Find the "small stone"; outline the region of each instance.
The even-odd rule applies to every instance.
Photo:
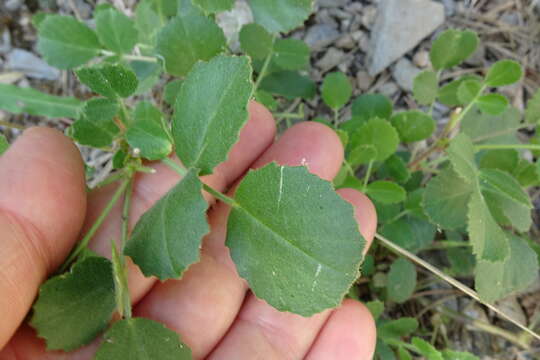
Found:
[[[346,11],[351,12],[355,12],[359,14],[361,14],[363,10],[364,7],[362,3],[358,2],[352,2],[347,6]]]
[[[377,92],[390,98],[392,98],[399,90],[398,86],[394,83],[392,82],[388,82],[379,87],[379,88]]]
[[[338,31],[333,27],[329,25],[325,24],[318,24],[309,28],[305,37],[304,40],[311,49],[315,51],[320,50],[326,47],[334,42],[340,35]]]
[[[28,76],[38,79],[56,80],[60,76],[60,71],[50,66],[43,60],[32,53],[22,49],[13,49],[7,56],[6,68],[13,70],[22,72]]]
[[[413,90],[414,79],[421,71],[413,65],[410,61],[405,58],[401,58],[398,62],[394,68],[393,72],[393,76],[396,81],[402,89],[409,92]]]
[[[319,61],[317,61],[316,65],[322,72],[326,72],[330,70],[338,65],[344,61],[347,55],[342,51],[332,47],[325,54]]]
[[[8,53],[11,49],[11,40],[10,31],[6,28],[5,28],[0,37],[0,54],[4,54]]]
[[[367,6],[363,9],[361,19],[363,26],[367,28],[367,29],[371,29],[371,28],[375,22],[377,13],[377,7],[373,6]]]
[[[456,11],[456,4],[455,0],[442,0],[443,6],[444,4],[446,16],[448,16],[449,17],[454,15]]]
[[[352,49],[355,47],[356,43],[354,39],[351,34],[346,34],[336,41],[336,46],[339,48],[348,49]]]
[[[9,11],[14,11],[18,10],[21,6],[23,2],[22,0],[7,0],[4,5],[5,9]]]
[[[230,47],[233,52],[236,52],[240,50],[239,33],[243,25],[253,22],[253,17],[251,9],[245,0],[239,0],[241,1],[236,1],[234,7],[229,11],[219,13],[216,17],[216,21],[223,31],[228,41]]]
[[[316,4],[320,7],[333,8],[337,7],[344,6],[347,4],[348,0],[317,0]]]
[[[511,26],[518,26],[520,23],[520,14],[517,12],[508,12],[504,14],[500,17],[500,21],[507,24]]]
[[[354,38],[358,45],[358,46],[362,52],[367,53],[369,52],[370,45],[370,41],[368,36],[365,32],[361,31],[357,31],[357,32],[352,33],[353,38]]]
[[[363,91],[367,91],[370,88],[374,81],[374,77],[370,76],[368,72],[366,71],[360,71],[356,74],[356,78],[357,88]]]
[[[429,66],[430,62],[430,56],[428,51],[424,50],[420,50],[414,55],[413,59],[413,63],[417,66],[421,68],[425,68]]]

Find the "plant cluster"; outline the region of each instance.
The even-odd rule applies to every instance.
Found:
[[[238,34],[243,55],[232,55],[223,32],[215,21],[215,14],[232,8],[234,0],[141,0],[132,19],[108,4],[97,5],[94,14],[94,29],[73,17],[40,13],[32,19],[38,31],[38,49],[48,63],[61,69],[74,69],[77,78],[95,94],[87,100],[49,95],[32,89],[0,84],[0,108],[11,112],[74,119],[66,133],[79,144],[113,152],[114,173],[97,187],[116,182],[119,186],[100,216],[73,250],[58,273],[42,285],[29,322],[51,349],[72,350],[89,343],[105,330],[96,359],[127,359],[141,346],[154,358],[191,359],[190,351],[176,333],[151,320],[132,317],[126,273],[126,255],[147,275],[163,280],[179,278],[190,265],[198,262],[202,238],[209,232],[203,190],[231,206],[226,243],[240,275],[246,279],[255,295],[279,310],[307,316],[338,306],[358,277],[365,243],[358,229],[351,205],[339,197],[333,189],[347,187],[364,191],[375,203],[379,216],[381,240],[390,239],[393,249],[408,257],[432,246],[436,236],[448,259],[450,276],[473,277],[481,300],[491,303],[532,283],[538,275],[538,245],[527,236],[532,224],[532,203],[526,189],[540,184],[540,165],[524,155],[526,149],[540,155],[540,139],[523,144],[516,135],[519,130],[540,124],[540,91],[530,101],[524,118],[496,88],[519,82],[523,75],[520,64],[506,60],[495,63],[484,76],[470,74],[444,84],[442,73],[460,64],[475,52],[479,40],[475,32],[450,29],[442,33],[431,47],[432,70],[421,72],[414,81],[415,110],[395,112],[391,100],[378,94],[363,94],[352,101],[352,118],[344,121],[341,110],[351,101],[352,89],[346,74],[337,72],[326,75],[320,91],[333,116],[314,119],[336,130],[346,150],[345,162],[333,185],[309,173],[305,167],[289,167],[273,164],[248,172],[232,197],[203,184],[198,176],[210,174],[226,158],[248,118],[247,106],[252,97],[276,112],[285,100],[313,98],[317,91],[316,83],[302,73],[309,65],[309,48],[301,40],[280,38],[280,33],[286,33],[301,25],[311,12],[311,0],[250,0],[255,22],[244,26]],[[376,301],[369,303],[379,327],[378,357],[394,359],[393,347],[401,359],[412,359],[410,352],[432,359],[476,359],[470,354],[448,351],[440,352],[420,338],[402,341],[419,326],[415,319],[406,318],[390,321],[382,319],[383,303]],[[151,172],[144,161],[162,161],[180,174],[183,179],[143,215],[131,232],[128,226],[133,180],[137,172]],[[418,282],[415,266],[404,257],[393,261],[387,274],[375,274],[370,285],[375,295],[389,302],[404,303],[414,292]],[[112,242],[111,261],[88,250],[88,244],[114,205],[123,201],[122,237]],[[446,125],[439,132],[432,114],[436,101],[454,109]],[[367,255],[361,270],[368,277],[376,272],[373,255]],[[170,80],[156,98],[151,97],[158,82],[165,77]],[[301,118],[303,114],[276,113],[277,120]],[[9,146],[0,135],[0,154]],[[109,325],[115,310],[122,319]],[[168,158],[175,152],[182,165]]]

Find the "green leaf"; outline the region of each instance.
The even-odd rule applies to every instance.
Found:
[[[521,65],[515,61],[511,60],[501,60],[496,63],[492,66],[488,72],[485,82],[487,86],[494,87],[499,87],[513,84],[521,80],[523,75],[523,71]]]
[[[128,17],[121,12],[113,8],[100,11],[95,16],[97,35],[101,43],[114,52],[121,54],[127,54],[131,52],[138,40],[138,32],[134,22]]]
[[[125,248],[124,253],[132,258],[146,276],[155,276],[162,280],[173,278],[179,278],[191,264],[198,262],[200,255],[200,249],[203,236],[209,232],[209,227],[206,220],[206,211],[208,206],[201,193],[202,185],[195,170],[191,169],[185,177],[150,209],[143,215],[134,228],[133,233]]]
[[[459,176],[452,168],[447,168],[437,176],[431,179],[427,185],[425,190],[422,204],[426,214],[432,222],[444,229],[458,229],[465,226],[467,219],[465,209],[469,201],[473,187]]]
[[[474,183],[477,178],[478,171],[474,159],[475,152],[473,144],[470,138],[464,134],[460,134],[451,141],[447,151],[450,161],[456,173],[462,177],[462,179],[470,183]]]
[[[399,144],[399,137],[397,132],[388,121],[377,118],[373,118],[360,127],[357,131],[352,134],[350,141],[350,148],[353,150],[358,149],[366,155],[357,159],[356,164],[367,163],[372,160],[381,161],[385,160],[395,153]],[[372,149],[371,151],[365,151],[370,148],[370,147],[375,150],[375,154]]]
[[[71,16],[49,15],[39,24],[37,48],[47,62],[51,65],[61,69],[70,69],[84,64],[94,57],[98,55],[101,49],[98,39],[94,31]]]
[[[432,71],[423,71],[416,76],[414,80],[413,89],[413,95],[417,102],[421,105],[430,105],[436,100],[438,91],[438,77],[436,73]]]
[[[372,315],[375,321],[377,321],[384,311],[384,304],[382,301],[376,300],[375,300],[365,303],[365,305],[368,309]]]
[[[528,194],[524,192],[517,180],[507,173],[494,169],[483,169],[480,173],[480,183],[482,192],[494,218],[502,225],[511,225],[521,232],[525,232],[529,230],[532,224],[531,211],[533,207],[529,198]]]
[[[444,350],[443,353],[444,360],[479,360],[479,358],[467,352],[459,352],[448,350]]]
[[[51,15],[51,13],[49,13],[42,11],[37,11],[31,18],[31,22],[33,26],[38,30],[40,25],[47,16]]]
[[[417,274],[415,266],[410,261],[403,258],[399,258],[393,262],[390,268],[387,279],[387,292],[389,300],[402,303],[408,300],[415,290],[417,281]]]
[[[536,164],[533,164],[524,159],[520,159],[516,167],[512,172],[512,174],[519,182],[523,187],[537,186],[540,185],[540,162],[537,160]]]
[[[406,143],[415,142],[429,138],[435,130],[435,122],[432,117],[421,111],[415,110],[411,110],[398,113],[392,116],[391,122],[398,132],[401,140]]]
[[[377,117],[383,119],[390,119],[393,109],[393,105],[389,98],[383,95],[377,94],[365,94],[358,97],[353,101],[352,106],[352,113],[353,117],[361,119],[363,121],[367,121],[373,118]]]
[[[239,38],[241,47],[248,55],[254,59],[263,60],[269,55],[273,48],[274,39],[272,35],[266,31],[266,29],[259,25],[254,23],[250,23],[243,26],[239,34]]]
[[[134,115],[134,120],[130,125],[126,133],[126,139],[131,147],[139,149],[142,157],[151,160],[159,160],[164,158],[172,152],[172,144],[168,134],[165,128],[163,116],[159,110],[149,102],[143,101],[138,103]]]
[[[489,150],[484,153],[480,160],[480,168],[497,169],[511,173],[517,168],[520,158],[518,151],[514,149],[503,149],[501,150]]]
[[[302,98],[309,99],[313,98],[316,93],[316,84],[311,78],[301,75],[297,72],[291,71],[284,71],[270,74],[263,79],[260,85],[260,89],[267,91],[267,92],[283,96],[288,99]]]
[[[457,93],[457,97],[460,103],[466,105],[474,101],[480,94],[482,90],[482,83],[477,80],[467,80],[462,82],[459,86]]]
[[[188,15],[174,17],[158,34],[156,49],[158,53],[164,58],[166,71],[172,75],[183,76],[187,74],[198,60],[202,60],[207,61],[222,51],[226,44],[226,39],[220,27],[211,19],[199,14],[190,14]]]
[[[398,319],[385,322],[381,324],[377,327],[377,335],[386,342],[393,340],[399,340],[403,337],[408,336],[414,332],[418,329],[418,322],[415,318],[407,317],[403,317]],[[398,263],[396,261],[394,264]]]
[[[419,353],[424,357],[427,359],[432,360],[444,360],[441,353],[434,347],[429,343],[422,339],[415,336],[412,340],[412,345],[416,347],[418,353]]]
[[[470,31],[461,31],[453,29],[449,29],[441,34],[433,43],[430,53],[431,62],[435,70],[440,70],[449,69],[460,64],[474,53],[477,48],[479,41],[478,35],[474,32]]]
[[[338,305],[357,277],[365,242],[358,229],[352,206],[333,191],[331,184],[308,172],[305,167],[283,167],[272,163],[262,168],[249,172],[239,185],[235,195],[236,206],[232,208],[228,221],[226,242],[241,277],[245,278],[256,296],[263,299],[279,311],[289,311],[306,317]]]
[[[375,354],[378,360],[396,360],[396,359],[395,355],[390,346],[385,343],[380,339],[377,339],[376,345]]]
[[[522,116],[519,110],[513,107],[509,107],[506,112],[498,116],[494,116],[482,113],[476,107],[466,115],[462,121],[461,126],[462,132],[467,135],[473,140],[475,144],[515,144],[519,143],[517,138],[515,129],[520,126]]]
[[[251,79],[251,68],[247,57],[218,56],[207,63],[200,63],[196,64],[185,80],[177,100],[173,122],[173,135],[177,154],[186,167],[195,167],[201,169],[201,175],[211,174],[215,166],[224,161],[232,147],[238,140],[239,134],[248,119],[247,107],[253,91],[253,85]]]
[[[207,13],[214,13],[226,11],[230,10],[234,4],[234,0],[192,0],[193,4],[197,5]]]
[[[538,259],[536,254],[529,246],[526,241],[513,235],[508,235],[509,245],[509,255],[506,260],[495,262],[480,260],[477,265],[475,280],[476,288],[482,299],[489,302],[493,302],[510,294],[517,291],[523,290],[530,286],[538,278]]]
[[[0,84],[0,109],[8,111],[16,114],[25,113],[50,117],[65,117],[74,119],[78,118],[82,107],[82,102],[76,98],[68,97],[60,97],[47,94],[38,91],[31,88],[23,88],[8,84]]]
[[[41,285],[38,298],[33,307],[33,313],[30,323],[38,332],[38,336],[46,340],[48,350],[60,350],[70,351],[91,342],[102,330],[106,328],[115,308],[115,287],[111,262],[105,258],[92,256],[75,263],[70,272],[53,277]]]
[[[167,360],[192,360],[192,355],[191,350],[184,344],[180,340],[179,335],[175,332],[167,328],[162,324],[149,319],[141,318],[130,318],[118,321],[105,333],[103,341],[96,354],[95,360],[125,359],[136,360],[150,360],[154,359]]]
[[[426,248],[432,244],[437,230],[435,226],[428,222],[412,216],[407,216],[396,221],[386,224],[381,230],[382,235],[388,238],[401,247],[411,252],[415,253]]]
[[[389,176],[395,180],[400,183],[406,183],[410,179],[411,175],[406,163],[403,158],[395,154],[387,159],[384,164],[384,168],[385,168]]]
[[[302,70],[306,68],[309,63],[310,55],[310,50],[306,43],[297,39],[277,39],[274,44],[274,51],[273,60],[277,65],[285,70]]]
[[[472,194],[469,203],[467,217],[468,215],[468,229],[470,240],[473,246],[473,251],[478,260],[483,260],[491,262],[498,262],[503,261],[508,257],[509,253],[508,237],[495,221],[487,205],[483,196],[477,189]]]
[[[174,106],[179,95],[181,87],[182,87],[183,81],[179,79],[175,79],[165,85],[163,98],[165,102],[171,106]]]
[[[76,71],[77,76],[82,83],[86,85],[93,91],[109,98],[113,99],[119,96],[126,98],[133,94],[136,90],[138,85],[138,81],[135,73],[126,67],[120,64],[110,65],[105,65],[82,68]]]
[[[474,254],[472,252],[472,248],[465,243],[462,244],[465,246],[459,247],[451,247],[446,250],[446,255],[451,266],[450,269],[451,272],[454,276],[469,277],[473,274],[476,266],[476,262]],[[457,242],[463,241],[462,237],[459,233],[450,231],[446,231],[446,237],[448,241],[452,241]]]
[[[117,102],[109,99],[100,98],[96,98],[88,101],[83,109],[83,113],[80,119],[73,123],[70,129],[70,136],[80,144],[100,148],[104,148],[110,146],[113,140],[120,131],[113,119],[118,112],[119,107]]]
[[[138,81],[138,85],[134,95],[141,95],[146,93],[152,89],[160,80],[160,77],[163,71],[161,64],[147,61],[134,60],[128,63],[130,67],[134,72]]]
[[[0,155],[1,155],[9,148],[9,144],[6,138],[3,134],[0,134]]]
[[[270,33],[288,32],[302,25],[311,13],[313,4],[313,0],[251,0],[250,4],[255,21],[267,29]]]
[[[352,87],[350,82],[348,78],[344,73],[340,72],[335,72],[329,74],[325,76],[322,86],[322,97],[325,103],[332,109],[337,110],[343,107],[349,100],[352,94]]]
[[[278,107],[279,104],[273,96],[267,92],[263,90],[257,90],[254,96],[256,101],[260,103],[265,106],[268,110],[272,111],[276,111]]]
[[[413,358],[409,351],[402,346],[401,345],[398,349],[398,353],[399,357],[400,360],[413,360]]]
[[[160,29],[162,24],[160,16],[153,6],[153,0],[142,0],[137,5],[135,12],[135,25],[138,31],[138,41],[143,44],[154,46],[156,42],[156,36]]]
[[[439,89],[437,96],[440,102],[445,105],[451,107],[465,105],[465,103],[459,100],[458,95],[459,88],[463,82],[472,80],[480,82],[483,80],[479,76],[473,75],[466,75],[458,79],[450,82]]]
[[[479,97],[476,103],[480,110],[485,113],[491,115],[499,115],[505,112],[509,105],[508,99],[504,96],[500,94],[488,94]]]
[[[540,123],[540,88],[529,101],[528,100],[526,111],[526,121],[530,123]]]
[[[399,185],[393,182],[380,180],[370,183],[367,187],[366,192],[369,197],[374,199],[384,204],[391,204],[403,202],[406,198],[406,191]]]

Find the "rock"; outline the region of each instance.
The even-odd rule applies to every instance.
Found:
[[[370,41],[368,36],[365,32],[359,31],[352,33],[352,35],[353,39],[357,42],[358,46],[362,52],[366,53],[369,51],[370,45]]]
[[[317,0],[316,3],[319,7],[333,8],[337,7],[344,6],[347,4],[348,0]]]
[[[378,88],[377,92],[390,98],[392,98],[399,90],[398,86],[395,83],[391,82],[387,82]]]
[[[374,81],[374,79],[372,76],[371,77],[367,71],[360,71],[356,74],[356,78],[357,88],[363,91],[367,91],[370,88]]]
[[[414,55],[413,59],[413,63],[417,66],[421,68],[425,68],[429,66],[430,62],[430,56],[428,51],[424,50],[420,50]]]
[[[311,49],[315,51],[320,50],[326,47],[331,44],[338,39],[340,35],[338,31],[333,27],[329,25],[325,24],[318,24],[309,28],[304,39],[304,40]]]
[[[6,28],[5,28],[0,37],[0,54],[4,54],[8,53],[11,49],[11,40],[10,31]]]
[[[375,6],[366,6],[363,10],[361,15],[361,19],[362,25],[368,29],[371,29],[376,19],[377,11],[377,7]]]
[[[43,60],[32,53],[22,49],[13,49],[7,56],[6,68],[13,70],[22,72],[28,76],[38,79],[56,80],[60,76],[60,71],[50,66]]]
[[[413,89],[414,78],[422,71],[414,66],[410,61],[405,58],[401,58],[398,62],[394,68],[393,72],[393,76],[396,81],[401,88],[406,91],[412,91]]]
[[[428,36],[440,26],[445,21],[444,5],[428,0],[380,0],[376,22],[372,30],[372,36],[368,64],[368,70],[372,76],[377,75],[398,59],[417,45],[423,39]]]
[[[453,16],[456,12],[456,4],[455,0],[442,0],[442,2],[445,8],[445,12],[448,17]]]
[[[9,11],[15,11],[19,9],[23,3],[23,1],[21,0],[7,0],[4,5],[5,9]]]
[[[339,48],[348,49],[352,49],[355,47],[356,43],[354,39],[351,34],[346,34],[337,40],[336,45]]]
[[[253,22],[253,17],[251,9],[245,0],[239,0],[241,1],[236,1],[234,7],[229,11],[218,13],[216,17],[216,21],[223,30],[232,51],[236,52],[240,50],[239,37],[239,33],[243,25]]]
[[[326,72],[331,69],[335,67],[346,60],[346,54],[342,51],[332,47],[325,54],[319,61],[317,61],[316,65],[322,72]]]

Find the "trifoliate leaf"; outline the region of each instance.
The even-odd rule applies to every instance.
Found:
[[[310,54],[310,50],[306,43],[297,39],[277,39],[274,44],[273,52],[274,50],[273,60],[278,66],[285,70],[301,70],[306,68],[309,63]]]
[[[351,135],[350,144],[351,151],[357,148],[361,148],[365,151],[366,157],[357,162],[357,164],[367,163],[372,160],[383,161],[395,153],[399,144],[399,137],[397,132],[393,126],[388,121],[377,118],[373,118],[360,127],[358,130]],[[375,158],[373,158],[373,151],[367,151],[366,147],[372,147],[375,151]]]
[[[508,237],[496,222],[491,213],[487,205],[483,196],[479,190],[474,190],[469,201],[468,212],[468,229],[470,240],[473,246],[473,251],[479,260],[483,260],[491,262],[496,262],[503,261],[508,257],[509,253]]]
[[[139,149],[142,157],[151,160],[159,160],[164,158],[172,152],[172,144],[165,127],[163,116],[159,110],[149,102],[143,101],[138,103],[134,115],[134,121],[130,124],[126,133],[126,139],[131,147]]]
[[[325,76],[322,86],[322,97],[325,103],[331,108],[335,110],[342,108],[349,100],[352,94],[352,89],[351,82],[344,73],[340,72],[335,72],[329,74]]]
[[[214,13],[226,11],[230,10],[234,4],[234,0],[192,0],[194,4],[198,6],[207,13]]]
[[[266,29],[259,25],[254,23],[250,23],[243,26],[239,34],[239,38],[241,47],[248,55],[254,59],[263,60],[269,55],[273,48],[274,39],[272,35],[266,31]]]
[[[201,193],[202,185],[197,175],[197,171],[192,169],[184,178],[143,215],[134,228],[133,233],[125,248],[124,253],[132,258],[146,276],[155,276],[162,280],[173,278],[179,278],[188,267],[199,260],[202,238],[210,231],[206,218],[206,211],[208,206]]]
[[[430,53],[431,62],[435,70],[440,70],[449,69],[460,64],[474,53],[478,45],[479,41],[478,35],[474,32],[470,31],[461,31],[453,29],[449,29],[441,34],[433,43]]]
[[[406,198],[406,191],[399,185],[393,182],[380,180],[370,183],[367,187],[366,192],[369,197],[375,200],[384,204],[391,204],[403,202]]]
[[[163,97],[165,102],[171,106],[175,106],[176,100],[180,92],[183,82],[182,80],[176,79],[166,84],[164,90],[164,95]]]
[[[434,360],[444,360],[441,353],[434,347],[429,343],[422,339],[415,336],[412,340],[412,345],[416,348],[417,352],[421,354],[425,359]]]
[[[306,317],[338,305],[357,276],[365,242],[359,232],[352,206],[333,191],[331,184],[308,172],[305,167],[284,167],[271,163],[263,168],[249,172],[239,185],[235,195],[236,206],[232,208],[228,221],[226,242],[241,277],[246,279],[255,295],[281,311],[289,311]]]
[[[518,151],[514,149],[502,149],[500,150],[489,150],[484,153],[481,158],[479,164],[480,168],[491,169],[498,169],[509,173],[513,173],[518,166],[520,160],[520,156]]]
[[[540,123],[540,89],[539,89],[532,98],[528,101],[526,111],[526,121],[530,123]]]
[[[8,84],[0,84],[0,109],[8,111],[16,114],[23,113],[51,117],[65,117],[74,119],[78,118],[83,104],[80,100],[72,97],[60,97],[47,94],[38,91],[31,88],[23,88]]]
[[[538,259],[536,253],[529,246],[526,241],[509,233],[508,237],[509,243],[509,255],[506,260],[495,262],[480,260],[477,265],[476,269],[475,284],[481,298],[488,302],[492,302],[504,297],[514,292],[525,289],[537,280],[538,274]]]
[[[254,16],[255,22],[263,26],[271,33],[288,32],[302,25],[312,12],[313,0],[251,0],[250,5]]]
[[[422,204],[426,214],[432,222],[444,229],[458,229],[466,226],[467,217],[465,211],[473,189],[473,186],[464,180],[451,168],[447,168],[437,176],[431,179],[427,185],[425,190]]]
[[[301,75],[297,72],[291,71],[283,71],[270,74],[263,79],[260,85],[260,88],[270,93],[283,96],[288,99],[302,98],[309,99],[313,98],[316,93],[316,84],[311,78]]]
[[[515,129],[520,126],[522,116],[519,110],[513,107],[509,107],[506,112],[498,116],[487,115],[474,108],[463,118],[461,125],[461,131],[472,139],[475,144],[515,144],[519,143],[517,138]]]
[[[252,95],[253,87],[251,79],[252,71],[247,57],[218,56],[207,63],[198,63],[188,75],[185,80],[177,100],[173,122],[173,135],[177,154],[186,167],[195,167],[201,169],[201,175],[211,174],[215,166],[226,160],[229,152],[238,139],[240,131],[248,119],[247,105]]]
[[[61,69],[70,69],[84,64],[99,54],[101,47],[95,32],[87,26],[74,18],[69,16],[55,15],[49,15],[39,24],[37,48],[47,62],[51,65]]]
[[[424,112],[416,110],[411,110],[398,113],[392,116],[391,122],[398,132],[401,140],[405,143],[415,142],[429,138],[435,130],[436,125],[434,119]]]
[[[377,94],[364,94],[355,99],[352,104],[352,113],[353,117],[366,121],[370,120],[375,117],[383,119],[388,119],[392,116],[393,107],[392,103],[389,98],[383,95]]]
[[[413,94],[418,104],[423,105],[430,105],[436,100],[438,91],[438,78],[436,73],[432,71],[423,71],[416,76],[414,80],[413,89]]]
[[[98,148],[102,148],[110,146],[113,140],[120,130],[113,119],[118,112],[119,106],[117,102],[113,100],[101,98],[97,98],[87,101],[83,110],[81,118],[74,122],[70,130],[70,135],[74,140],[80,144]]]
[[[509,105],[508,99],[504,96],[500,94],[488,94],[479,97],[476,103],[479,109],[483,112],[490,115],[499,115],[505,112]]]
[[[164,58],[166,71],[173,75],[182,76],[186,75],[197,61],[202,60],[207,61],[222,51],[226,44],[226,40],[222,30],[213,20],[202,15],[194,14],[174,17],[158,34],[156,49],[158,53]]]
[[[105,333],[103,341],[96,354],[95,360],[127,359],[134,360],[151,360],[155,359],[166,360],[192,360],[192,355],[191,350],[186,345],[182,343],[177,333],[167,328],[162,324],[146,318],[130,318],[118,321]]]
[[[417,274],[415,266],[410,261],[403,258],[399,258],[392,263],[387,278],[387,293],[389,300],[401,303],[406,302],[415,291],[417,279]]]
[[[457,93],[457,97],[460,104],[468,105],[470,103],[476,100],[482,90],[482,84],[479,80],[470,79],[472,80],[467,80],[460,83]]]
[[[121,12],[113,8],[97,12],[95,18],[97,35],[101,43],[114,52],[121,54],[126,54],[130,53],[137,42],[138,38],[138,33],[133,20],[132,20]]]
[[[0,155],[1,155],[9,148],[9,144],[6,138],[3,134],[0,134]]]
[[[465,103],[459,100],[458,95],[458,91],[461,84],[467,81],[474,80],[480,82],[483,80],[479,76],[473,75],[466,75],[458,79],[450,82],[439,89],[437,96],[440,102],[446,106],[453,107],[461,105],[465,105]]]
[[[38,332],[38,336],[45,339],[49,350],[60,350],[70,351],[89,343],[105,328],[110,320],[115,308],[115,287],[111,262],[104,258],[91,256],[77,262],[73,267],[70,272],[51,278],[41,286],[38,299],[33,307],[33,313],[30,323]]]
[[[499,87],[513,84],[521,80],[523,73],[522,68],[520,64],[512,60],[501,60],[493,65],[489,70],[485,81],[486,85],[492,87]]]
[[[466,182],[473,183],[476,181],[478,172],[474,159],[475,151],[472,141],[466,134],[460,134],[451,141],[447,151],[450,161],[456,173],[462,177]]]
[[[92,91],[112,99],[118,97],[118,96],[126,98],[133,94],[136,90],[138,85],[138,81],[135,73],[126,67],[120,64],[110,65],[105,65],[82,68],[76,71],[77,76],[81,82],[89,87]]]
[[[402,337],[408,336],[418,329],[418,322],[415,318],[407,317],[403,317],[398,319],[384,322],[377,326],[377,336],[386,341],[397,340],[401,340]]]
[[[385,225],[381,230],[382,235],[391,240],[398,245],[403,248],[414,253],[424,249],[433,243],[437,228],[434,225],[424,220],[422,220],[412,216],[407,216],[405,217]]]

